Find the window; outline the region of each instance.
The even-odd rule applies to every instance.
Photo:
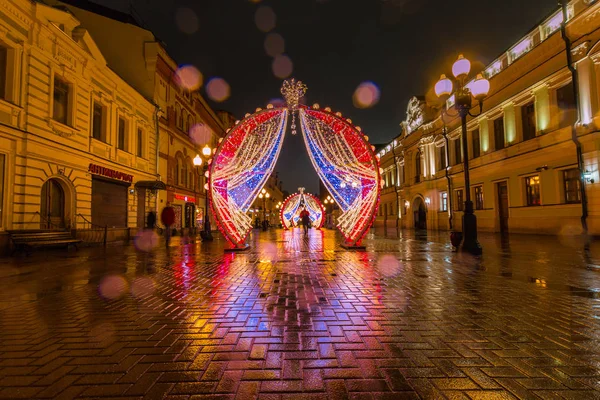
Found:
[[[94,102],[93,104],[92,127],[92,137],[95,139],[104,141],[105,140],[103,132],[103,118],[104,110],[101,104]]]
[[[392,215],[392,217],[395,213],[394,208],[394,204],[392,203],[389,204],[390,215]]]
[[[525,179],[527,206],[541,206],[540,195],[540,178],[536,175],[537,176],[528,177]]]
[[[481,186],[477,186],[475,187],[474,187],[475,207],[476,210],[483,210],[484,206],[483,191],[483,187]]]
[[[565,203],[581,203],[581,193],[580,191],[581,187],[580,172],[578,168],[563,170],[563,176],[565,199]]]
[[[141,128],[138,128],[137,133],[137,156],[139,157],[143,157],[143,132]]]
[[[440,202],[441,206],[440,211],[444,212],[448,211],[448,196],[447,192],[442,192],[440,198]]]
[[[438,166],[439,166],[438,170],[443,170],[447,168],[446,151],[446,147],[444,146],[440,146],[442,147],[438,147],[438,158],[439,162]]]
[[[69,84],[57,76],[55,76],[54,79],[53,107],[53,119],[61,123],[67,125],[68,121],[69,92]]]
[[[480,139],[480,133],[479,129],[477,129],[472,132],[473,157],[473,158],[477,158],[480,157],[481,152]]]
[[[535,109],[534,102],[525,105],[521,108],[522,116],[523,139],[524,141],[532,139],[536,137],[536,130]]]
[[[461,143],[462,137],[458,138],[459,139],[454,140],[454,165],[458,165],[458,164],[462,163],[462,152]]]
[[[577,112],[575,98],[573,90],[573,84],[572,82],[556,90],[557,101],[557,105],[559,109],[559,127],[561,128],[573,125],[576,121],[577,117]]]
[[[2,226],[3,216],[4,193],[5,182],[4,181],[6,164],[5,166],[5,160],[6,158],[4,154],[0,154],[0,227]]]
[[[118,149],[125,151],[126,149],[126,122],[123,118],[119,117],[118,122],[118,132],[117,145]]]
[[[421,180],[421,153],[419,152],[417,152],[415,158],[415,183],[419,183]]]
[[[0,98],[5,99],[7,98],[6,87],[8,75],[7,77],[8,51],[8,50],[5,46],[0,46]]]
[[[186,132],[189,134],[194,124],[193,118],[191,114],[189,116],[188,114],[187,128]]]
[[[188,164],[187,162],[183,162],[183,167],[181,171],[180,185],[186,187],[188,186],[188,181],[187,183],[188,177]]]
[[[495,150],[499,150],[504,148],[505,146],[504,121],[503,117],[501,117],[493,121],[494,131],[494,136]]]
[[[455,209],[457,211],[463,211],[464,209],[463,191],[461,188],[460,190],[456,190],[455,193],[456,202]]]
[[[406,181],[405,176],[405,166],[403,165],[401,165],[401,184],[404,185]]]
[[[181,164],[180,158],[178,157],[176,157],[176,162],[174,178],[175,176],[175,185],[179,185],[180,183]]]

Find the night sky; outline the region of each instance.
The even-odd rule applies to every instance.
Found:
[[[230,85],[231,95],[225,102],[210,102],[215,109],[229,110],[239,118],[281,96],[279,91],[282,80],[274,75],[273,58],[267,54],[265,46],[266,33],[258,28],[279,34],[284,39],[285,52],[293,64],[292,76],[308,84],[306,104],[318,103],[341,112],[363,128],[372,143],[386,143],[400,133],[399,123],[405,118],[406,106],[410,96],[424,94],[432,88],[441,73],[448,72],[459,51],[483,67],[511,46],[557,7],[557,0],[272,0],[94,0],[101,4],[123,11],[132,6],[137,15],[150,30],[166,44],[168,53],[180,64],[193,64],[203,73],[205,83],[213,77],[220,77]],[[287,190],[294,192],[299,185],[314,193],[318,192],[318,179],[306,152],[301,135],[293,136],[288,132],[277,168]],[[381,90],[378,103],[367,109],[357,109],[353,103],[353,92],[364,81],[372,81]],[[210,100],[205,86],[199,90]]]

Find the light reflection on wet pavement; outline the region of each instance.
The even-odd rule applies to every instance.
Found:
[[[307,240],[299,233],[274,230],[264,233],[256,231],[251,235],[252,250],[242,254],[223,254],[223,240],[204,243],[175,238],[168,252],[163,243],[150,253],[137,252],[133,246],[82,249],[78,252],[56,251],[0,260],[0,398],[54,398],[293,399],[504,398],[600,399],[600,246],[593,243],[586,250],[580,239],[514,235],[507,239],[491,235],[480,236],[485,255],[480,259],[452,251],[447,234],[382,231],[366,239],[367,252],[348,252],[341,249],[333,231],[313,231]]]

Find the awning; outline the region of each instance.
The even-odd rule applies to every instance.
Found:
[[[136,188],[145,188],[153,190],[165,190],[167,189],[165,183],[161,181],[138,181],[135,185]]]

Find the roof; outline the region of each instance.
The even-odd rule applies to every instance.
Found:
[[[131,24],[139,27],[145,29],[140,21],[136,20],[133,15],[113,9],[104,6],[94,2],[86,0],[60,0],[61,2],[105,17],[111,19],[121,22]]]

